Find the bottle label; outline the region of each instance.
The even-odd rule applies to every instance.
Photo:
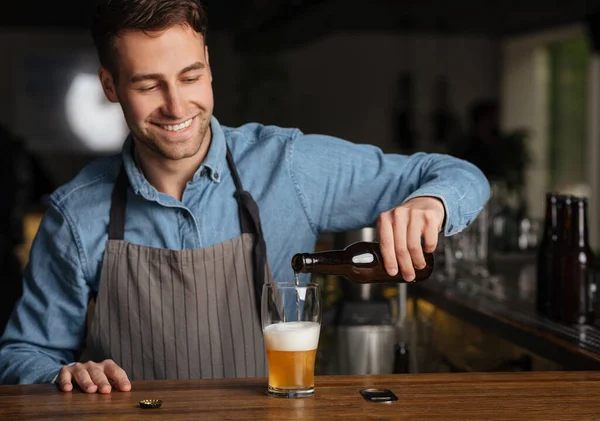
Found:
[[[364,254],[357,255],[352,257],[352,262],[355,264],[364,264],[373,263],[375,259],[373,254],[371,253],[362,253]]]

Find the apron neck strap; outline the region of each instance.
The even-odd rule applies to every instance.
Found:
[[[125,215],[127,194],[129,184],[126,171],[123,165],[121,165],[112,193],[108,231],[108,240],[124,240]]]
[[[255,296],[257,303],[257,308],[259,319],[261,318],[261,300],[263,284],[266,282],[267,258],[266,243],[264,239],[259,211],[259,207],[249,192],[244,190],[234,161],[228,146],[226,153],[228,165],[230,169],[234,183],[236,187],[235,196],[238,202],[238,206],[240,218],[241,230],[244,233],[253,233],[255,237],[253,252],[254,262],[254,274]]]

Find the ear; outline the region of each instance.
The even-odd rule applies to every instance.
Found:
[[[208,66],[208,70],[210,75],[210,80],[212,83],[212,71],[210,65],[209,59],[208,46],[205,46],[205,53],[206,61]]]
[[[116,88],[113,77],[107,69],[102,66],[99,71],[99,78],[104,92],[106,97],[109,101],[114,103],[118,102],[118,97],[116,92]]]

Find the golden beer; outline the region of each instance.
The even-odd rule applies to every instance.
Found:
[[[309,388],[314,387],[314,366],[316,353],[316,349],[309,351],[280,351],[267,349],[267,356],[269,367],[269,385],[275,388],[280,389]]]
[[[295,391],[299,393],[313,394],[314,386],[314,369],[316,352],[319,338],[320,324],[313,322],[286,322],[269,325],[264,330],[264,335],[269,371],[269,390],[278,391]]]

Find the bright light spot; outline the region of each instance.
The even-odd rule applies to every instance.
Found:
[[[97,152],[114,152],[120,150],[129,130],[124,119],[120,106],[109,102],[104,95],[100,82],[97,75],[81,73],[75,76],[67,92],[65,108],[67,120],[71,129],[88,149]]]

